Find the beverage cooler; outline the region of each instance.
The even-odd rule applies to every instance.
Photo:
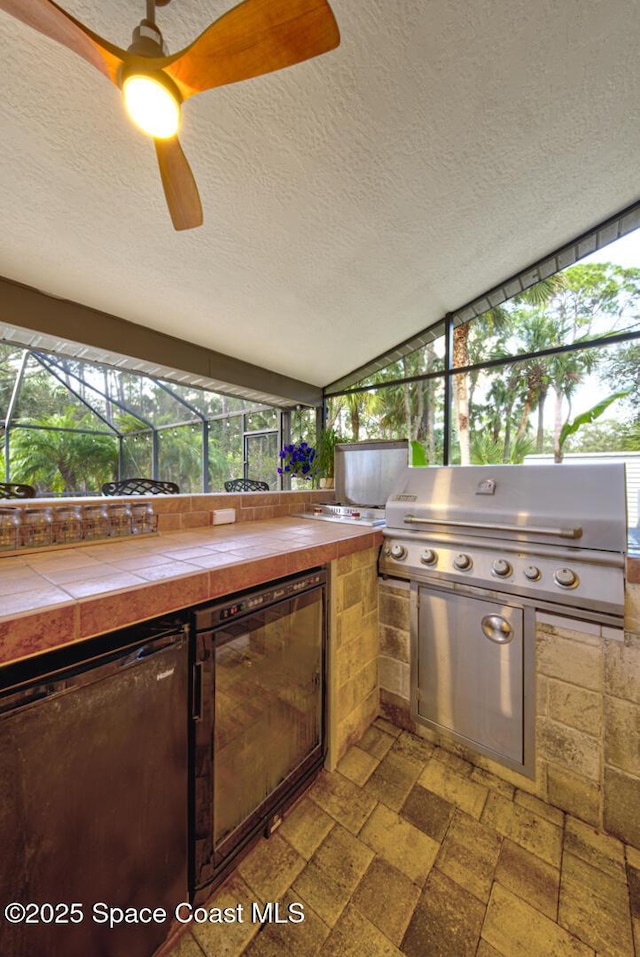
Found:
[[[325,646],[325,571],[317,569],[221,600],[198,610],[194,615],[195,635],[194,746],[195,766],[194,857],[194,888],[205,892],[222,879],[257,835],[269,832],[278,822],[282,813],[320,770],[325,758],[324,702]]]
[[[5,957],[149,957],[165,939],[176,903],[188,900],[188,754],[189,654],[186,627],[178,616],[157,620],[51,652],[0,669],[0,953]],[[161,922],[119,924],[112,929],[93,908],[101,904],[115,908],[165,908],[169,919]]]

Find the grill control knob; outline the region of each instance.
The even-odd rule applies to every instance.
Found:
[[[467,570],[471,568],[473,563],[471,557],[464,553],[458,553],[454,559],[453,562],[454,567],[458,570]]]
[[[406,549],[402,544],[397,543],[391,546],[390,551],[391,557],[397,560],[402,560],[406,557],[407,553]]]
[[[556,584],[561,587],[568,588],[576,586],[578,583],[578,576],[572,569],[564,567],[556,570],[553,577]]]
[[[541,574],[540,570],[537,566],[533,565],[529,565],[524,568],[524,575],[528,580],[533,581],[537,581],[541,578]]]
[[[507,561],[503,559],[496,559],[492,564],[492,570],[495,575],[502,578],[508,577],[513,571],[511,564]]]
[[[421,552],[420,557],[420,562],[425,565],[432,566],[436,564],[438,560],[438,555],[433,549],[427,548]]]

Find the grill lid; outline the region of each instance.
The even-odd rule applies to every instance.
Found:
[[[406,469],[408,461],[408,441],[371,441],[355,443],[340,443],[335,446],[335,487],[337,501],[344,505],[384,508],[386,500],[398,477]]]
[[[387,534],[394,529],[444,533],[462,541],[471,536],[623,553],[626,549],[627,527],[624,463],[579,465],[507,465],[406,468],[392,489],[386,505]]]

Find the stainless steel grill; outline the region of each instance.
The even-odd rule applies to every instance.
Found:
[[[565,613],[600,621],[622,618],[624,603],[624,566],[627,532],[624,464],[591,465],[438,467],[406,470],[387,500],[385,541],[380,563],[380,573],[425,582],[459,583],[516,595],[541,608],[562,605]]]
[[[532,777],[535,772],[535,621],[540,610],[580,631],[581,620],[615,627],[615,635],[622,635],[626,533],[625,475],[623,464],[587,466],[497,466],[407,469],[387,500],[384,542],[379,564],[381,575],[410,580],[411,638],[411,713],[416,722],[471,749]]]

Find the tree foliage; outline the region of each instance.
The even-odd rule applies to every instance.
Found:
[[[640,269],[627,269],[605,262],[575,265],[540,282],[513,299],[453,329],[453,370],[445,389],[444,324],[431,330],[432,339],[369,376],[348,394],[328,400],[326,428],[344,441],[371,439],[406,439],[423,449],[423,460],[432,465],[442,462],[445,443],[445,395],[451,399],[451,461],[455,463],[520,462],[529,453],[553,453],[558,460],[565,452],[640,450],[640,343],[607,344],[610,335],[640,331]],[[243,475],[247,458],[260,473],[251,476],[271,480],[277,465],[277,409],[251,410],[242,399],[161,382],[131,373],[94,366],[72,359],[48,359],[32,353],[23,367],[24,349],[0,344],[0,406],[4,419],[10,406],[10,478],[35,483],[40,491],[52,493],[94,491],[117,474],[119,432],[125,475],[152,475],[153,462],[152,426],[157,426],[158,477],[177,482],[184,491],[201,491],[203,418],[208,422],[208,472],[212,489],[221,489],[225,480]],[[309,409],[293,413],[291,441],[315,443],[315,413]],[[20,373],[23,381],[16,397],[13,388]],[[619,393],[614,403],[606,398]]]
[[[39,419],[34,424],[37,428],[16,429],[12,434],[11,449],[12,479],[34,485],[40,493],[99,493],[102,483],[112,480],[117,462],[117,444],[114,437],[107,435],[89,434],[70,430],[87,427],[88,423],[70,416],[57,414]]]
[[[526,454],[552,452],[558,459],[565,452],[598,445],[598,435],[603,443],[602,451],[632,447],[640,428],[633,427],[640,411],[640,346],[634,342],[608,347],[606,341],[613,334],[640,330],[640,269],[626,269],[610,263],[579,264],[540,282],[508,302],[454,329],[451,385],[453,430],[450,460],[454,463],[521,462]],[[397,383],[372,392],[363,390],[332,401],[332,416],[355,437],[405,438],[422,443],[428,463],[442,462],[444,407],[443,378]],[[442,370],[444,331],[442,337],[391,364],[362,383],[368,385],[423,376]],[[585,424],[588,410],[600,406],[608,395],[624,391],[627,395],[603,409],[605,416],[615,412],[619,424],[615,429],[603,423]],[[499,365],[456,373],[455,369],[498,361]],[[579,431],[567,437],[568,424],[583,421]],[[346,411],[356,404],[358,416]],[[598,348],[585,345],[599,339]]]
[[[208,468],[211,488],[222,489],[225,480],[243,475],[244,459],[242,413],[246,408],[247,429],[273,428],[277,420],[277,409],[255,410],[246,401],[212,392],[156,382],[144,376],[95,366],[75,360],[46,357],[41,361],[36,354],[12,346],[0,345],[0,415],[5,420],[10,406],[10,479],[34,482],[40,493],[63,494],[99,491],[100,485],[118,476],[118,434],[122,435],[123,475],[150,476],[153,471],[153,426],[157,427],[158,477],[177,482],[183,491],[202,491],[203,418],[207,422],[209,446]],[[21,384],[13,404],[14,388],[21,374]]]

